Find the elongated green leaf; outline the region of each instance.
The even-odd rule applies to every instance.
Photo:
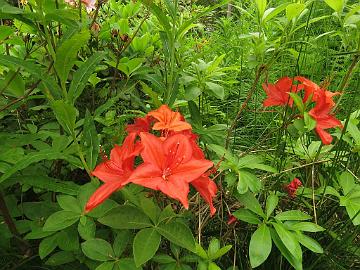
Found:
[[[290,211],[285,211],[280,213],[275,216],[275,219],[283,221],[288,220],[306,220],[311,219],[311,216],[299,210],[288,210]]]
[[[86,43],[90,36],[90,34],[88,30],[83,29],[82,31],[74,35],[70,38],[64,41],[56,51],[56,58],[54,66],[59,77],[63,89],[65,89],[65,83],[68,77],[68,75],[76,59],[77,54],[81,47]]]
[[[152,258],[155,254],[158,249],[160,244],[161,238],[160,234],[153,228],[145,228],[147,229],[143,229],[137,233],[134,239],[133,246],[133,251],[135,263],[137,267],[143,264]]]
[[[4,0],[0,0],[0,13],[7,14],[21,14],[25,11],[21,9],[13,6],[8,3]],[[2,18],[4,18],[3,16]]]
[[[75,130],[75,126],[77,111],[75,107],[74,106],[64,102],[63,100],[57,100],[53,102],[52,102],[51,106],[57,119],[60,124],[68,134],[74,134]]]
[[[106,261],[110,260],[115,257],[114,252],[110,244],[106,241],[102,239],[96,238],[95,239],[91,239],[84,242],[81,245],[82,250],[86,256],[93,260],[100,261]]]
[[[274,194],[270,194],[267,198],[266,203],[266,215],[268,219],[272,213],[275,209],[278,204],[279,198],[278,200],[278,196]]]
[[[248,192],[244,194],[236,194],[236,197],[239,201],[241,203],[248,209],[253,212],[259,215],[260,216],[265,218],[265,215],[260,204],[253,194],[250,192]]]
[[[115,208],[111,210],[104,216],[98,220],[101,223],[116,229],[139,229],[148,227],[152,226],[150,219],[141,211],[137,208],[133,206],[128,205],[124,205]]]
[[[255,214],[251,211],[247,209],[239,209],[232,213],[237,219],[238,219],[251,224],[260,224],[261,222],[257,215]]]
[[[301,244],[310,250],[316,253],[323,253],[323,249],[319,243],[315,240],[310,237],[307,236],[307,235],[297,232],[295,235],[297,239],[300,243]]]
[[[298,242],[290,231],[286,230],[286,229],[283,224],[279,223],[273,223],[273,225],[278,235],[285,246],[294,257],[296,257],[295,256],[297,252],[296,251],[298,244]]]
[[[21,184],[25,184],[33,187],[49,191],[58,192],[69,195],[77,195],[79,187],[78,185],[72,182],[68,181],[61,181],[57,179],[46,176],[40,175],[20,175],[22,176],[8,178],[1,184],[3,187],[7,187],[17,183]]]
[[[170,241],[175,244],[179,246],[187,249],[193,252],[196,252],[195,247],[195,241],[191,231],[187,226],[182,223],[176,221],[172,221],[172,222],[160,224],[156,229],[158,232]]]
[[[79,220],[80,216],[80,214],[69,211],[67,211],[63,210],[63,211],[56,212],[49,217],[46,221],[43,228],[44,231],[57,231],[61,230],[70,226]]]
[[[86,161],[91,170],[93,170],[97,164],[97,160],[99,152],[99,146],[100,142],[98,136],[93,118],[89,112],[88,110],[87,110],[85,115],[83,133],[83,137],[84,143],[86,147]]]
[[[0,55],[0,64],[8,67],[12,67],[12,69],[20,68],[31,74],[35,78],[42,81],[43,87],[40,88],[48,98],[49,93],[56,99],[61,98],[61,90],[56,81],[42,70],[40,66],[29,60],[24,60],[13,56],[7,55]]]
[[[354,177],[348,172],[343,172],[339,177],[338,181],[343,190],[343,194],[346,195],[353,190],[353,189],[355,185]]]
[[[289,226],[292,230],[295,230],[309,232],[318,232],[326,230],[322,227],[314,223],[310,222],[299,222],[294,224],[293,224]]]
[[[249,250],[249,254],[251,266],[255,268],[256,267],[260,265],[266,260],[270,253],[272,248],[272,243],[270,231],[266,224],[261,224],[258,228],[253,234],[250,241]]]
[[[295,258],[289,251],[285,246],[274,229],[270,228],[270,231],[272,239],[277,247],[280,251],[281,253],[293,267],[297,270],[302,270],[302,260],[298,259]]]
[[[69,156],[62,153],[57,152],[53,152],[53,150],[45,150],[36,153],[32,153],[25,156],[21,159],[13,166],[2,175],[0,179],[0,183],[2,182],[11,176],[18,171],[23,169],[34,163],[44,160],[64,159],[66,160]]]
[[[255,3],[257,7],[259,13],[259,17],[262,18],[264,14],[267,4],[267,0],[255,0]]]
[[[69,103],[74,104],[77,98],[80,96],[84,89],[90,77],[95,70],[100,61],[104,58],[105,54],[102,52],[97,52],[94,54],[86,60],[74,74],[73,78],[71,82],[68,94],[68,99]]]

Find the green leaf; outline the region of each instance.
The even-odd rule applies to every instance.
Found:
[[[39,255],[41,259],[43,259],[53,251],[57,246],[57,240],[56,242],[57,235],[52,235],[52,236],[45,238],[40,242],[39,247]]]
[[[4,94],[15,97],[20,97],[24,95],[25,91],[25,83],[22,77],[18,74],[13,71],[9,71],[6,75],[6,76],[4,80],[0,80],[0,90],[5,89]]]
[[[212,255],[210,259],[213,260],[215,260],[221,257],[227,253],[232,247],[232,245],[229,245],[225,246],[221,248],[215,253]]]
[[[188,226],[187,226],[182,223],[176,221],[172,221],[168,223],[163,223],[159,225],[156,229],[159,233],[173,243],[177,245],[187,249],[190,251],[194,252],[196,251],[195,246],[195,241],[191,231]]]
[[[69,227],[71,228],[64,230],[57,233],[57,242],[60,249],[67,251],[77,251],[79,248],[79,239],[77,229],[73,227]]]
[[[278,202],[279,200],[277,195],[273,193],[267,197],[266,204],[266,217],[269,218],[272,213],[275,209],[278,204]]]
[[[82,239],[87,240],[91,239],[95,237],[96,227],[95,223],[91,218],[84,216],[82,217],[81,218],[81,222],[78,223],[78,232]]]
[[[9,67],[13,69],[20,68],[31,74],[35,78],[42,81],[42,86],[44,87],[39,87],[48,98],[49,93],[56,99],[61,98],[61,89],[53,78],[44,72],[40,67],[40,66],[29,60],[24,60],[13,56],[7,55],[0,55],[0,64]]]
[[[272,223],[278,235],[285,246],[294,257],[296,257],[297,251],[298,242],[295,238],[292,233],[285,228],[283,224],[279,223]]]
[[[128,205],[124,205],[115,208],[111,210],[104,216],[98,220],[101,223],[115,229],[140,229],[152,226],[150,219],[141,211],[137,208],[133,206]]]
[[[57,201],[62,209],[65,210],[80,214],[82,213],[82,209],[81,209],[78,201],[75,197],[67,195],[58,195],[57,197]]]
[[[305,128],[309,131],[313,130],[316,126],[317,123],[315,119],[310,116],[308,112],[304,112],[304,118]]]
[[[310,222],[297,222],[299,223],[292,224],[288,226],[291,230],[295,230],[309,232],[318,232],[326,230],[322,227],[314,223]]]
[[[71,82],[68,94],[68,100],[70,104],[74,104],[77,98],[80,96],[84,89],[89,79],[93,72],[95,72],[96,68],[105,55],[103,52],[96,52],[83,63],[82,64],[78,70],[74,73],[73,78]]]
[[[275,219],[282,221],[289,220],[307,220],[311,219],[311,216],[299,210],[288,210],[290,211],[285,211],[280,213],[275,216]]]
[[[194,101],[190,100],[189,102],[188,100],[188,107],[191,115],[191,119],[194,124],[198,125],[202,125],[202,121],[200,112],[198,107]]]
[[[337,12],[341,12],[343,9],[344,4],[344,0],[324,0],[327,5],[335,11]]]
[[[61,251],[52,255],[45,263],[46,265],[55,266],[56,266],[72,262],[76,260],[72,252],[66,251]]]
[[[54,65],[56,71],[61,83],[63,89],[65,89],[65,83],[68,77],[68,75],[75,62],[77,56],[78,50],[86,44],[90,36],[88,29],[84,29],[80,32],[75,34],[70,38],[61,43],[56,52],[56,59]]]
[[[69,195],[77,195],[79,187],[78,185],[70,181],[66,181],[53,178],[47,176],[39,175],[21,175],[21,177],[16,177],[16,176],[8,178],[1,185],[6,187],[18,183],[23,185],[27,185],[48,191],[57,192]],[[42,159],[32,162],[35,163]],[[54,159],[57,159],[56,154]]]
[[[319,243],[315,240],[308,236],[299,232],[298,231],[295,235],[297,240],[304,246],[310,250],[316,253],[323,253],[323,249]]]
[[[302,259],[300,258],[296,259],[289,251],[285,246],[274,229],[270,228],[271,235],[272,239],[277,247],[280,251],[281,253],[296,270],[302,270]]]
[[[249,254],[251,266],[254,268],[262,264],[268,257],[271,251],[272,247],[272,243],[270,231],[266,224],[261,224],[251,237],[249,248]]]
[[[98,266],[95,270],[114,270],[114,267],[116,263],[115,261],[108,261],[104,262]]]
[[[241,194],[243,194],[247,192],[249,187],[249,189],[253,192],[256,193],[260,191],[261,189],[261,182],[256,175],[253,174],[245,170],[239,170],[238,174],[239,176],[239,181],[237,187],[238,192]]]
[[[85,119],[84,118],[83,138],[86,149],[86,161],[91,170],[93,170],[96,166],[99,153],[99,147],[100,143],[93,118],[89,112],[90,111],[86,110]]]
[[[0,13],[2,15],[1,13],[8,14],[21,14],[25,11],[22,9],[18,8],[11,5],[5,1],[4,0],[0,0]],[[1,18],[3,18],[2,16]]]
[[[161,238],[160,234],[153,228],[147,228],[139,231],[136,235],[134,239],[133,246],[133,251],[135,264],[137,267],[143,264],[152,258],[155,254],[158,249],[160,244]]]
[[[257,215],[256,215],[251,211],[247,209],[243,209],[241,208],[231,214],[233,215],[238,219],[251,224],[260,224],[261,222]]]
[[[44,231],[58,231],[68,227],[77,222],[80,217],[81,216],[77,213],[72,212],[63,210],[64,211],[60,211],[56,212],[50,216],[49,217],[46,221],[43,228]]]
[[[304,113],[304,109],[305,110],[303,102],[300,96],[295,93],[289,93],[290,97],[294,100],[295,105],[296,105],[300,112],[300,113]]]
[[[265,215],[259,202],[255,197],[253,193],[249,192],[248,192],[244,194],[236,194],[236,197],[239,201],[242,204],[248,209],[253,212],[259,215],[260,216],[265,218]]]
[[[75,124],[76,120],[77,112],[76,108],[74,106],[64,102],[63,100],[57,100],[53,102],[52,102],[51,106],[56,117],[56,118],[60,124],[68,134],[74,134],[75,130]]]
[[[208,270],[220,270],[222,269],[213,262],[210,262],[208,268]]]
[[[210,259],[211,258],[212,258],[215,253],[220,249],[220,241],[217,239],[216,238],[212,238],[209,244],[207,253]]]
[[[110,244],[106,241],[102,239],[96,238],[92,239],[90,239],[86,241],[81,244],[82,250],[86,256],[93,260],[100,261],[107,261],[115,258],[115,255],[113,250]]]
[[[294,18],[295,18],[301,14],[304,9],[305,9],[306,5],[302,3],[292,3],[288,5],[287,4],[286,11],[286,16],[288,20],[289,21],[290,21]]]
[[[339,177],[339,183],[343,190],[343,194],[346,195],[353,190],[354,186],[355,186],[354,177],[348,172],[343,172]]]
[[[121,257],[122,253],[124,252],[129,241],[132,236],[131,232],[128,230],[122,230],[117,232],[117,235],[114,241],[113,248],[114,252],[117,257]]]
[[[116,261],[115,266],[118,267],[113,270],[121,270],[140,270],[143,268],[141,267],[136,267],[134,260],[130,258],[124,258]]]
[[[211,82],[206,82],[207,89],[208,89],[219,99],[223,99],[225,95],[224,91],[224,87],[218,84]]]
[[[267,1],[265,0],[255,0],[255,3],[257,7],[259,13],[259,17],[262,18],[263,16],[267,5]]]

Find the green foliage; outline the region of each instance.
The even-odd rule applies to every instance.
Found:
[[[152,269],[166,270],[273,269],[358,269],[360,260],[358,230],[360,223],[360,128],[359,78],[360,5],[355,1],[332,0],[316,1],[191,1],[96,1],[95,10],[86,9],[86,1],[74,1],[74,6],[62,1],[31,0],[27,1],[0,1],[0,237],[1,269],[65,269],[115,270]],[[218,190],[214,197],[207,194],[212,188],[207,186],[197,194],[190,183],[188,210],[160,193],[130,183],[88,213],[85,206],[91,195],[103,185],[92,172],[105,160],[111,157],[114,144],[120,145],[127,133],[126,125],[166,103],[175,111],[179,111],[192,126],[192,132],[198,136],[195,141],[215,166],[203,176],[213,178]],[[335,104],[329,115],[341,119],[342,127],[326,130],[333,139],[330,145],[324,145],[319,137],[319,119],[315,120],[310,112],[317,97],[312,95],[306,100],[303,88],[285,90],[294,102],[292,106],[264,108],[262,84],[272,84],[283,76],[305,76],[325,89],[342,93],[333,97]],[[208,203],[212,201],[217,211],[211,218],[199,195]],[[301,181],[301,187],[295,188],[291,182],[295,177]],[[141,157],[136,157],[135,165],[141,164]],[[121,172],[122,165],[116,164]]]

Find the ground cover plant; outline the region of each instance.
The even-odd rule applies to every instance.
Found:
[[[287,0],[203,1],[155,0],[130,1],[120,0],[0,0],[0,269],[62,269],[122,270],[143,269],[175,270],[296,269],[360,269],[360,71],[360,3],[352,0],[291,1]]]

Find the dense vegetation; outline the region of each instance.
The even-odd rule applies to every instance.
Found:
[[[360,75],[360,3],[354,0],[243,0],[214,1],[144,0],[30,0],[0,1],[0,269],[79,269],[114,270],[150,269],[168,270],[301,269],[360,269]]]

